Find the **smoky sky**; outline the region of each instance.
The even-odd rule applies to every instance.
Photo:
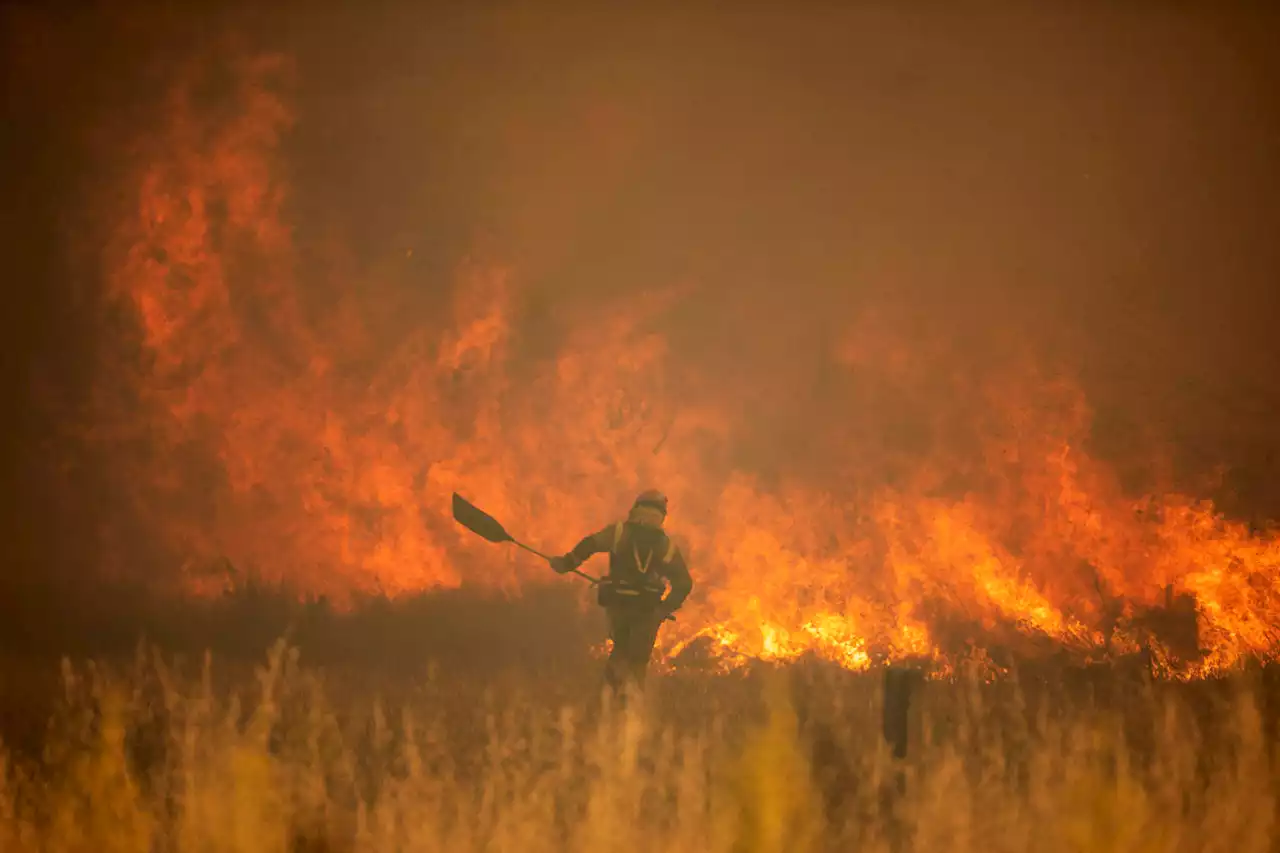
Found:
[[[338,263],[324,248],[339,233],[346,262],[401,282],[402,301],[388,313],[441,311],[449,273],[465,255],[499,257],[521,276],[521,344],[530,360],[550,352],[559,333],[557,305],[664,287],[685,288],[663,321],[675,355],[704,372],[749,372],[818,356],[841,317],[866,306],[888,307],[932,335],[950,336],[976,357],[1006,358],[1030,348],[1079,375],[1098,414],[1098,441],[1120,456],[1151,427],[1170,440],[1188,471],[1225,470],[1219,500],[1248,517],[1280,517],[1276,320],[1280,315],[1280,58],[1274,50],[1280,15],[1261,4],[749,4],[713,11],[507,3],[279,7],[271,11],[92,8],[54,13],[12,6],[5,16],[4,251],[7,270],[3,383],[11,405],[4,466],[18,563],[48,560],[47,531],[69,522],[42,487],[41,466],[63,458],[50,423],[73,415],[92,374],[93,341],[104,321],[93,305],[100,245],[119,204],[110,176],[139,154],[129,143],[155,117],[170,73],[192,57],[239,49],[279,52],[293,60],[287,95],[297,120],[285,146],[295,236],[313,264]]]

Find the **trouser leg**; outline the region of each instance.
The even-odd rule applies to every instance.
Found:
[[[627,657],[633,679],[638,687],[643,688],[657,635],[659,624],[654,614],[647,613],[638,617],[632,627]]]
[[[606,669],[606,681],[615,692],[628,682],[638,688],[643,687],[656,638],[659,623],[653,612],[616,610],[609,613],[613,645]]]
[[[605,682],[610,691],[616,694],[621,690],[626,677],[625,650],[629,642],[630,626],[625,614],[611,610],[608,614],[612,647],[605,666]]]

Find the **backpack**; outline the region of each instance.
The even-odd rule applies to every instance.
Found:
[[[659,566],[666,565],[676,554],[676,544],[659,529],[655,529],[645,557],[641,558],[641,540],[651,537],[646,533],[636,536],[637,531],[652,529],[634,525],[629,537],[626,522],[620,521],[615,525],[612,545],[610,551],[610,571],[598,586],[597,601],[600,606],[609,607],[621,606],[641,608],[657,607],[665,593],[665,582],[656,571]],[[654,558],[660,556],[659,565],[653,566]]]

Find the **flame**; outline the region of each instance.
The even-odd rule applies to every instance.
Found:
[[[1088,660],[1146,646],[1169,674],[1194,677],[1274,652],[1280,540],[1224,518],[1211,504],[1167,491],[1127,496],[1110,468],[1087,451],[1091,412],[1079,387],[1025,364],[965,374],[950,357],[945,341],[912,339],[883,317],[852,317],[825,356],[835,378],[801,437],[766,461],[745,462],[734,455],[761,435],[750,413],[762,395],[787,407],[793,375],[761,391],[756,376],[700,376],[675,361],[662,321],[682,298],[678,288],[559,310],[556,351],[529,361],[522,341],[519,270],[477,259],[460,264],[448,302],[412,298],[398,281],[355,270],[320,271],[298,238],[282,146],[294,120],[278,81],[288,63],[260,58],[235,64],[235,90],[217,112],[196,105],[189,80],[177,84],[146,150],[152,155],[128,183],[131,206],[103,255],[106,305],[124,328],[105,337],[90,440],[108,457],[120,506],[187,562],[180,584],[199,593],[220,587],[200,566],[219,559],[340,602],[358,592],[408,593],[473,583],[505,588],[556,580],[525,554],[484,544],[452,523],[448,507],[453,490],[474,499],[516,533],[561,549],[613,518],[639,489],[657,483],[672,496],[672,521],[696,573],[696,594],[662,640],[667,662],[706,648],[720,667],[747,659],[783,660],[812,653],[857,670],[889,658],[927,658],[947,667],[965,649],[1053,647]],[[1176,649],[1144,615],[1166,609],[1173,595],[1192,596],[1200,652]]]

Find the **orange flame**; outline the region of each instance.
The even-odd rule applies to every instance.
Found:
[[[420,323],[393,283],[366,276],[333,281],[305,272],[308,256],[295,240],[279,144],[292,125],[290,110],[270,82],[284,64],[265,60],[240,64],[232,107],[214,118],[177,85],[146,167],[132,179],[134,206],[106,257],[109,303],[124,308],[133,329],[104,349],[94,440],[115,458],[120,496],[173,551],[191,560],[181,583],[197,591],[218,588],[197,566],[220,556],[295,586],[337,598],[372,589],[394,594],[474,583],[510,588],[552,577],[526,554],[485,545],[451,522],[449,493],[468,495],[515,530],[562,549],[617,514],[639,488],[658,483],[672,496],[672,528],[683,536],[698,586],[684,614],[663,638],[672,659],[700,641],[721,658],[785,659],[812,652],[858,669],[881,657],[930,657],[945,663],[967,644],[1049,643],[1087,659],[1152,644],[1169,672],[1192,676],[1272,652],[1280,540],[1222,518],[1211,504],[1168,493],[1126,497],[1112,472],[1086,451],[1090,414],[1077,387],[1020,366],[969,376],[953,366],[939,341],[908,347],[889,322],[853,317],[828,357],[836,377],[823,416],[769,470],[736,460],[734,449],[753,437],[751,378],[699,378],[673,360],[659,322],[680,296],[674,291],[564,310],[555,320],[569,330],[552,357],[522,362],[516,270],[477,262],[462,264],[445,317],[423,303]],[[1177,650],[1144,620],[1171,592],[1193,595],[1203,656]],[[383,303],[406,309],[389,321]]]

